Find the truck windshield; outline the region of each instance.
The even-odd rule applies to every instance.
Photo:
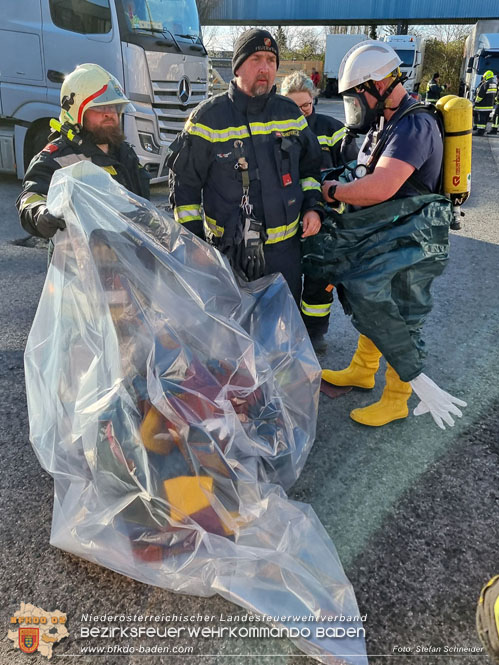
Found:
[[[414,57],[415,51],[412,49],[399,49],[395,49],[397,54],[402,61],[400,65],[402,67],[412,67],[414,62]]]
[[[479,59],[477,74],[483,75],[487,70],[492,70],[497,76],[499,73],[499,53],[491,53],[484,56],[482,55]]]
[[[200,26],[196,3],[196,0],[120,0],[130,30],[137,32],[143,31],[148,32],[155,31],[162,32],[166,30],[174,34],[177,39],[196,40],[200,37]]]

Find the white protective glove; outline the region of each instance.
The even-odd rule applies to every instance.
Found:
[[[458,406],[467,407],[466,402],[455,397],[443,390],[433,381],[423,373],[418,376],[409,382],[414,391],[421,400],[413,412],[415,416],[421,415],[429,412],[435,422],[440,428],[446,430],[444,422],[450,426],[454,426],[454,420],[451,415],[452,414],[462,418],[462,413]]]

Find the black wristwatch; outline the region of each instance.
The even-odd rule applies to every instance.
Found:
[[[328,197],[332,199],[333,201],[337,201],[337,199],[335,199],[335,193],[337,188],[337,184],[334,184],[330,186],[327,193],[328,193]]]

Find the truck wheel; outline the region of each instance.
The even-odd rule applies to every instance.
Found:
[[[31,126],[26,135],[24,153],[24,170],[26,170],[32,158],[40,152],[48,143],[48,137],[51,131],[49,124],[49,119],[44,119],[38,121]]]

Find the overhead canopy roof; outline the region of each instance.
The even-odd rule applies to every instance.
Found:
[[[330,24],[382,24],[409,23],[413,24],[458,23],[473,23],[481,19],[499,18],[499,0],[355,0],[281,0],[277,3],[266,0],[211,0],[211,6],[202,22],[207,25],[264,25],[309,24],[315,25]]]

